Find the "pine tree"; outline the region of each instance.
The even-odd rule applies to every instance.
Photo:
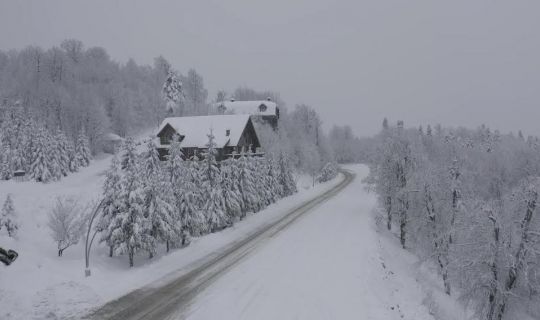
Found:
[[[155,144],[152,139],[147,144],[147,149],[143,158],[145,183],[144,191],[145,209],[145,217],[151,225],[147,239],[147,249],[152,257],[155,252],[155,249],[158,242],[166,242],[167,246],[167,253],[169,250],[169,244],[180,234],[181,226],[179,221],[175,220],[173,201],[173,193],[172,195],[170,180],[166,179],[162,171],[158,152]]]
[[[138,156],[136,152],[136,148],[134,139],[132,137],[128,137],[124,142],[122,149],[121,165],[121,169],[125,171],[131,170],[135,168]]]
[[[48,149],[48,145],[45,130],[38,128],[32,144],[32,149],[31,158],[32,160],[30,170],[30,174],[32,178],[39,182],[48,182],[53,179],[53,175],[50,170],[51,164],[50,152]]]
[[[59,152],[59,146],[58,142],[54,137],[47,133],[46,137],[47,143],[47,148],[49,155],[50,160],[49,169],[54,180],[59,180],[63,176],[62,172],[61,163],[61,156]]]
[[[167,160],[167,168],[169,173],[169,177],[175,208],[175,213],[174,217],[175,221],[180,221],[181,229],[180,231],[181,245],[185,245],[189,243],[189,237],[195,233],[196,226],[204,222],[204,217],[198,213],[201,212],[196,208],[194,196],[196,187],[192,180],[190,169],[189,162],[184,161],[184,157],[179,139],[174,138],[171,143]]]
[[[188,161],[188,166],[187,177],[185,187],[184,199],[182,203],[181,213],[185,220],[182,223],[189,231],[191,235],[202,235],[208,231],[208,227],[204,212],[205,198],[204,199],[203,179],[200,170],[201,166],[200,165],[198,156],[195,154],[192,161]]]
[[[180,104],[183,99],[183,89],[182,84],[175,72],[169,69],[168,75],[163,86],[162,90],[162,94],[166,104],[166,108],[168,113],[173,114],[176,109],[178,109]]]
[[[283,192],[284,196],[289,196],[297,192],[297,188],[292,173],[292,171],[286,157],[281,152],[279,162],[279,168],[280,170],[279,175],[279,179],[278,177],[280,183],[283,188]]]
[[[213,232],[223,228],[227,224],[225,212],[225,205],[221,188],[220,173],[216,160],[216,145],[214,141],[215,138],[211,130],[208,136],[208,141],[205,152],[203,154],[204,159],[201,167],[202,189],[205,201],[203,207],[203,211],[206,217],[209,230]]]
[[[147,239],[151,225],[145,217],[145,203],[143,186],[140,180],[140,165],[136,154],[134,148],[133,140],[126,141],[125,151],[131,150],[134,152],[126,152],[122,160],[124,173],[121,183],[122,185],[120,196],[120,206],[118,214],[112,219],[110,231],[111,236],[110,241],[116,245],[115,252],[128,254],[130,267],[134,266],[134,255],[140,250],[147,249],[151,239]]]
[[[66,147],[67,155],[69,160],[68,165],[70,173],[71,172],[76,172],[79,170],[79,166],[75,150],[75,146],[73,142],[71,141],[67,141]]]
[[[13,201],[10,194],[8,194],[4,203],[0,217],[0,230],[3,225],[6,229],[9,237],[15,237],[17,233],[19,227],[17,222],[15,209],[14,206]]]
[[[62,176],[67,176],[70,171],[70,163],[69,148],[69,144],[66,136],[61,130],[57,130],[55,137],[56,143],[56,151],[57,157],[58,167]]]
[[[222,188],[227,218],[227,222],[232,223],[236,219],[241,217],[243,204],[242,201],[242,196],[239,187],[239,178],[237,160],[229,159],[221,162],[221,190]]]
[[[120,168],[119,160],[117,154],[115,154],[111,162],[111,167],[107,170],[106,177],[103,187],[103,194],[104,200],[102,210],[102,214],[98,224],[97,225],[98,230],[102,232],[100,241],[106,242],[110,249],[109,255],[112,257],[114,249],[117,245],[117,244],[113,242],[112,235],[112,231],[119,227],[118,225],[113,225],[113,222],[117,222],[116,217],[121,211],[122,201],[121,203],[122,185],[121,186],[122,179],[122,175]]]
[[[78,167],[87,167],[89,164],[92,157],[91,156],[91,152],[90,150],[88,138],[86,134],[84,129],[81,129],[81,130],[77,138],[75,149],[76,159]]]
[[[12,162],[12,152],[8,145],[4,142],[2,140],[1,150],[2,148],[2,153],[0,156],[0,179],[4,180],[8,180],[12,178],[13,177]]]
[[[242,154],[238,161],[239,171],[239,189],[242,196],[242,201],[243,205],[241,218],[244,218],[248,212],[256,212],[259,206],[259,199],[258,194],[257,183],[253,166],[250,158],[246,154]]]

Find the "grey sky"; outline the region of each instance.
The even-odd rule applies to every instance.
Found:
[[[64,38],[78,38],[88,46],[103,46],[117,61],[126,61],[130,56],[140,63],[151,63],[154,57],[162,54],[182,73],[192,66],[202,74],[212,98],[217,89],[231,90],[240,85],[279,91],[290,106],[300,102],[310,104],[320,112],[326,124],[350,124],[359,135],[371,134],[379,129],[382,118],[403,119],[409,126],[427,122],[476,127],[480,122],[505,131],[521,129],[527,134],[540,135],[540,0],[457,0],[447,1],[425,0],[369,0],[365,1],[327,0],[220,1],[216,0],[176,1],[0,1],[0,49],[20,48],[32,44],[48,47],[59,44]]]

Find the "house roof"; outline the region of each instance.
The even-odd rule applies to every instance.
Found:
[[[240,114],[259,115],[276,115],[277,104],[275,102],[267,100],[257,100],[253,101],[225,101],[217,102],[214,106],[217,108],[221,106],[225,107],[224,113]]]
[[[226,146],[237,146],[242,134],[250,119],[250,115],[214,115],[210,116],[178,117],[168,118],[164,119],[158,130],[158,135],[169,124],[176,132],[184,137],[180,146],[189,148],[191,147],[204,148],[208,141],[208,135],[211,130],[215,138],[215,142],[218,148]],[[227,130],[230,133],[227,135]]]

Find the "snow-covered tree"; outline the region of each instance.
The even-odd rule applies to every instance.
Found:
[[[202,163],[200,167],[202,180],[202,192],[204,201],[203,208],[206,218],[209,230],[209,231],[214,232],[223,228],[227,223],[225,211],[226,208],[220,181],[221,175],[216,160],[216,150],[215,137],[211,130],[208,136],[208,141],[206,145],[206,149],[202,155],[203,159]]]
[[[329,181],[333,179],[337,176],[338,172],[338,168],[336,164],[332,162],[328,162],[322,169],[317,179],[320,183]]]
[[[147,144],[147,149],[142,160],[144,167],[144,185],[145,217],[151,225],[148,231],[147,242],[147,248],[152,258],[158,242],[166,242],[168,253],[170,246],[170,242],[175,240],[181,232],[181,223],[176,219],[173,197],[172,186],[169,179],[166,179],[162,169],[157,149],[155,144],[151,138]]]
[[[278,178],[279,182],[283,188],[283,192],[284,196],[289,196],[297,192],[296,182],[295,182],[289,162],[285,154],[281,153],[279,159],[279,174]]]
[[[242,203],[243,205],[241,219],[245,217],[248,212],[257,212],[259,208],[260,202],[260,197],[257,186],[258,181],[256,180],[254,168],[253,164],[253,160],[247,154],[242,154],[238,160],[239,180],[239,189],[242,199]]]
[[[232,223],[237,219],[241,217],[243,204],[242,199],[242,195],[240,191],[238,166],[236,160],[229,159],[221,162],[221,188],[223,192],[223,196],[225,205],[225,211],[227,215],[227,220]]]
[[[120,201],[119,213],[112,219],[110,232],[111,236],[109,241],[115,244],[115,252],[121,254],[128,254],[130,268],[134,266],[134,256],[140,250],[146,250],[152,240],[148,238],[149,232],[151,228],[151,224],[145,216],[145,210],[144,187],[141,177],[140,162],[136,153],[134,144],[132,139],[127,139],[124,148],[124,154],[122,160],[122,168],[124,172],[122,179],[122,186],[121,193],[119,197]]]
[[[181,110],[177,111],[180,107],[183,100],[183,93],[182,84],[177,75],[175,71],[169,69],[167,77],[163,85],[162,90],[163,99],[165,100],[166,109],[169,114],[177,113],[182,116]]]
[[[101,237],[100,241],[106,242],[110,249],[109,255],[112,257],[114,249],[117,244],[113,242],[112,233],[118,226],[112,224],[117,222],[116,216],[120,213],[122,205],[121,199],[122,191],[122,175],[117,154],[115,154],[111,162],[111,166],[106,173],[106,178],[103,187],[103,197],[104,197],[101,216],[96,228],[101,232]]]
[[[30,168],[30,176],[34,179],[39,182],[47,182],[51,181],[54,177],[51,171],[52,162],[50,149],[48,149],[49,145],[46,131],[43,129],[38,129],[35,136],[32,144],[31,153],[31,158],[32,160]]]
[[[51,231],[51,235],[57,243],[59,257],[63,256],[63,251],[73,245],[78,243],[85,229],[85,222],[82,216],[83,210],[75,199],[65,198],[58,197],[53,208],[49,213],[48,220],[48,225]]]
[[[11,195],[8,194],[2,208],[2,211],[0,215],[0,228],[5,227],[9,237],[15,237],[17,233],[19,226],[17,220],[16,213]]]
[[[87,167],[90,163],[92,157],[89,145],[88,137],[85,130],[82,128],[77,138],[75,147],[76,159],[78,167]]]
[[[0,154],[0,179],[3,180],[8,180],[12,178],[13,177],[12,160],[12,152],[8,145],[6,143],[2,142],[1,141],[0,147],[2,151],[2,154]]]
[[[70,152],[72,152],[69,147],[69,143],[67,138],[65,134],[61,130],[57,130],[55,135],[56,147],[56,151],[55,151],[58,168],[62,176],[66,176],[72,171],[70,168]]]

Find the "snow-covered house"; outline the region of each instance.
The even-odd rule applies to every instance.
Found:
[[[279,106],[269,98],[266,100],[244,101],[237,101],[233,99],[226,101],[217,102],[215,105],[216,110],[221,114],[241,114],[250,115],[254,121],[270,124],[276,130],[279,118]]]
[[[174,117],[164,119],[158,130],[157,137],[159,138],[158,151],[162,160],[166,159],[171,142],[174,137],[178,137],[185,157],[192,158],[195,154],[200,155],[206,146],[210,132],[214,135],[218,153],[217,161],[228,158],[240,153],[250,151],[257,154],[260,145],[259,140],[249,115],[224,115],[181,117]]]

